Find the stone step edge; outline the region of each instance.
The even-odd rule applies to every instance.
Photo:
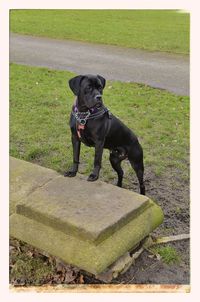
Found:
[[[43,224],[18,214],[12,214],[10,217],[10,235],[48,253],[59,258],[66,263],[76,266],[92,274],[96,275],[104,271],[120,257],[128,251],[132,250],[135,246],[158,226],[163,222],[163,213],[160,207],[155,204],[152,206],[145,210],[142,214],[138,216],[98,245],[95,245],[86,240],[81,240],[75,237],[70,236]]]
[[[116,231],[117,231],[128,223],[135,218],[143,213],[147,208],[151,207],[155,204],[152,200],[148,199],[145,203],[141,205],[141,207],[128,213],[114,224],[111,225],[104,229],[101,234],[97,237],[90,237],[84,230],[80,228],[77,233],[76,226],[66,222],[63,222],[49,215],[48,216],[38,211],[33,209],[26,206],[26,203],[21,200],[21,202],[17,203],[16,208],[16,213],[26,217],[30,219],[33,219],[38,222],[46,225],[51,227],[53,222],[54,228],[66,234],[74,236],[81,240],[87,240],[92,242],[97,245],[108,238],[110,236]]]

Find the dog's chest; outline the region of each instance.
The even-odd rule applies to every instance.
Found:
[[[90,147],[94,147],[95,145],[95,140],[91,130],[87,126],[86,124],[84,127],[79,127],[78,125],[76,126],[78,130],[79,135],[78,133],[78,135],[81,142]]]

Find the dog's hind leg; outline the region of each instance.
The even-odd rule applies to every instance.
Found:
[[[115,151],[110,153],[110,162],[113,168],[117,173],[118,175],[118,179],[117,186],[122,187],[122,182],[124,173],[121,167],[121,161],[124,159],[121,159],[117,153],[117,151],[116,153]]]
[[[140,147],[137,151],[128,156],[128,158],[137,176],[139,182],[140,190],[140,194],[145,195],[144,175],[144,171],[143,156],[142,148]]]

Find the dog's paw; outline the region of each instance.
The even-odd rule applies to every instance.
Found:
[[[64,172],[64,177],[75,177],[77,172],[73,171],[69,171],[71,170]]]
[[[96,181],[98,179],[98,175],[96,175],[92,173],[91,173],[88,178],[87,180],[90,181]]]

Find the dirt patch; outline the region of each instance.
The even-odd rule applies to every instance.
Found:
[[[179,171],[173,170],[166,172],[164,177],[158,177],[152,174],[150,170],[146,169],[145,178],[147,195],[158,202],[162,208],[164,213],[164,221],[162,225],[153,232],[157,236],[178,235],[176,234],[190,233],[190,205],[189,182],[182,179]],[[168,244],[175,248],[180,257],[180,263],[176,264],[176,263],[168,265],[161,260],[157,260],[156,258],[151,258],[149,253],[145,251],[137,261],[135,265],[130,268],[130,270],[113,282],[137,283],[144,284],[142,283],[163,284],[190,284],[190,246],[189,239]]]
[[[56,258],[42,255],[40,252],[33,248],[16,240],[11,240],[10,259],[10,282],[15,285],[27,285],[54,284],[99,284],[103,283],[91,276],[89,276],[68,265],[61,265]],[[146,168],[145,174],[146,194],[158,202],[164,212],[164,223],[152,233],[156,236],[176,235],[178,234],[189,233],[190,223],[190,215],[189,206],[190,202],[189,191],[189,182],[181,178],[181,176],[178,171],[172,169],[166,172],[164,176],[160,177],[153,174],[150,169]],[[128,271],[111,282],[115,284],[190,284],[190,244],[188,239],[167,244],[174,248],[180,257],[180,261],[176,263],[167,264],[158,257],[147,251],[143,252],[134,265],[131,266]],[[19,257],[23,267],[23,262],[28,261],[27,257],[36,258],[39,262],[42,261],[46,267],[51,269],[46,269],[44,275],[40,271],[41,276],[37,277],[37,283],[34,275],[27,274],[27,278],[19,274],[16,278],[15,270]],[[136,178],[127,180],[128,185],[124,185],[125,188],[138,191],[138,186]]]
[[[152,235],[159,236],[176,235],[190,232],[190,207],[189,182],[183,179],[178,171],[172,169],[165,173],[164,177],[158,177],[150,171],[150,169],[146,168],[145,173],[146,195],[157,201],[162,208],[164,213],[164,223],[154,231]],[[165,264],[162,260],[155,257],[150,253],[146,251],[139,257],[134,265],[124,274],[111,282],[117,284],[190,284],[190,240],[183,240],[166,244],[174,248],[180,257],[180,263]],[[130,185],[131,181],[129,178],[128,180],[129,185],[125,186],[128,189],[138,191],[138,185],[136,180]],[[88,283],[99,283],[99,280],[86,277],[85,282]]]

